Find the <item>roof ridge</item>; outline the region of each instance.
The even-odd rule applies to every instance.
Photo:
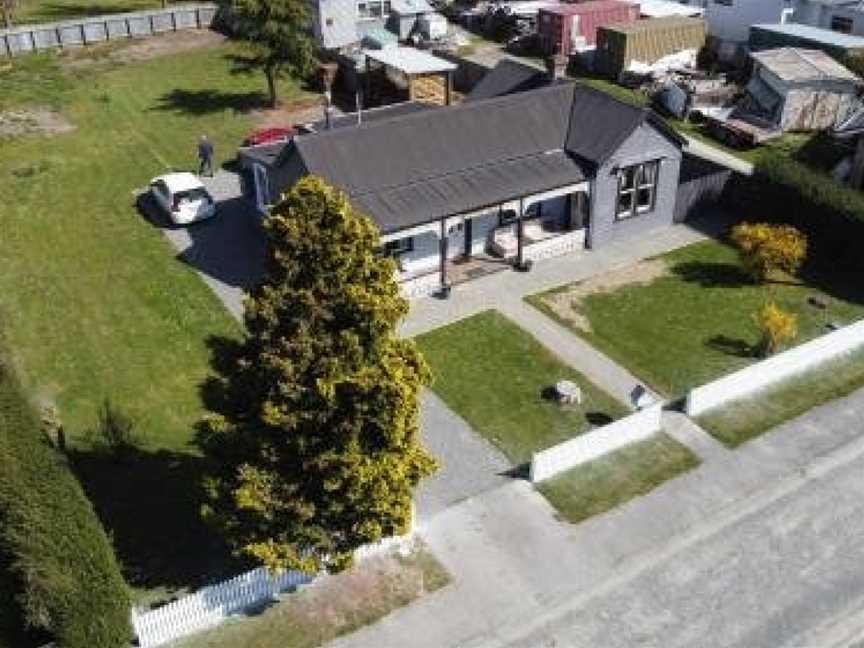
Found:
[[[324,130],[300,136],[294,139],[298,142],[332,136],[340,133],[345,134],[354,132],[358,129],[372,129],[421,118],[427,118],[431,115],[435,115],[460,111],[468,111],[478,109],[481,105],[489,108],[490,104],[503,105],[525,102],[533,93],[547,93],[551,94],[553,90],[559,92],[564,88],[571,89],[577,84],[570,82],[549,85],[529,91],[481,99],[449,106],[444,106],[442,110],[423,111],[402,115],[397,115],[391,118],[362,123],[351,129],[346,128],[338,129]]]

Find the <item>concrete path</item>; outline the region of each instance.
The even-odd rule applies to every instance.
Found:
[[[520,299],[512,299],[500,302],[497,306],[498,310],[536,338],[539,342],[560,359],[587,377],[597,386],[624,404],[631,404],[631,392],[640,382],[625,369],[611,360],[575,334]]]
[[[679,133],[686,139],[688,143],[685,147],[685,152],[717,164],[736,172],[748,176],[753,175],[755,165],[708,143],[683,133]]]
[[[657,255],[703,240],[708,236],[724,230],[727,226],[724,220],[662,227],[629,240],[610,243],[598,251],[585,250],[564,256],[537,262],[529,273],[522,273],[510,270],[492,274],[455,286],[449,299],[443,300],[432,297],[415,300],[412,304],[411,312],[401,328],[403,335],[413,336],[497,306],[501,301],[515,299],[630,265],[642,259]]]
[[[729,451],[724,445],[699,426],[683,413],[672,411],[664,411],[662,415],[662,425],[665,432],[670,436],[687,447],[704,461],[727,460]]]
[[[717,452],[700,467],[619,508],[575,526],[560,523],[544,499],[525,482],[515,482],[454,506],[421,528],[421,535],[452,574],[455,582],[443,590],[387,617],[381,622],[333,643],[341,648],[368,646],[392,647],[567,646],[737,646],[753,648],[793,645],[801,636],[849,636],[848,616],[864,598],[864,543],[864,434],[864,390],[813,411],[733,452]]]

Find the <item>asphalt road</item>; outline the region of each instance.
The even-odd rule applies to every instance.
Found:
[[[716,528],[667,548],[656,562],[642,560],[589,598],[572,601],[518,636],[490,643],[517,648],[555,648],[655,646],[659,647],[822,648],[864,646],[864,454],[855,455],[851,450],[828,465],[815,466],[805,474],[779,483],[775,488],[742,505],[745,515],[726,524],[719,519]]]

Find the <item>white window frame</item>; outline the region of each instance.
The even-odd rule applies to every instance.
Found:
[[[661,165],[660,160],[652,160],[646,162],[629,166],[619,169],[617,173],[618,181],[618,189],[616,193],[615,219],[619,221],[625,220],[653,212],[656,206],[657,192]],[[639,196],[642,191],[649,191],[649,199],[646,204],[640,204]],[[625,186],[624,181],[631,172],[633,180],[632,186]],[[625,196],[629,205],[626,209],[621,209]],[[654,172],[646,181],[646,174],[649,170]]]
[[[392,8],[390,0],[356,0],[355,5],[356,13],[358,21],[367,21],[384,19],[389,18]],[[373,12],[373,7],[377,8],[378,13],[376,16]],[[361,6],[365,7],[365,11],[361,11]]]

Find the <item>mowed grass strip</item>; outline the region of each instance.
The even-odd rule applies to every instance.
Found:
[[[73,440],[94,422],[97,407],[106,398],[135,419],[137,429],[154,448],[185,449],[202,410],[199,387],[209,373],[209,340],[238,337],[239,328],[190,266],[180,262],[161,232],[141,218],[135,208],[136,193],[154,176],[170,168],[192,168],[197,138],[206,132],[215,143],[218,160],[230,159],[252,123],[247,111],[257,105],[264,89],[260,75],[234,74],[228,57],[238,50],[226,45],[117,66],[96,65],[67,71],[54,56],[15,60],[0,75],[4,105],[58,105],[75,127],[74,132],[51,137],[31,136],[4,142],[0,149],[0,182],[5,190],[0,211],[0,311],[19,373],[29,391],[39,402],[56,403]],[[41,79],[36,90],[21,82],[21,66]],[[299,94],[296,84],[282,83],[283,98]],[[6,93],[6,77],[18,79]]]
[[[645,285],[629,284],[607,292],[597,292],[580,298],[572,308],[573,317],[567,317],[550,306],[552,300],[569,290],[567,286],[529,297],[527,301],[562,323],[666,396],[677,397],[689,390],[758,361],[754,349],[761,336],[753,317],[766,302],[773,301],[797,317],[798,331],[797,344],[827,333],[826,325],[831,322],[852,322],[864,316],[864,289],[858,277],[851,274],[808,273],[802,279],[788,278],[761,285],[754,285],[744,273],[736,250],[722,242],[707,240],[658,257],[666,267],[665,274]],[[827,305],[824,309],[811,304],[814,299]],[[589,327],[579,326],[579,319],[587,320]]]
[[[29,0],[21,3],[13,18],[13,24],[20,25],[31,23],[41,23],[68,20],[79,18],[156,8],[162,6],[158,0],[100,0],[96,2],[83,2],[79,0]]]
[[[446,585],[451,578],[430,552],[421,547],[406,557],[392,556],[370,559],[340,574],[328,576],[283,597],[280,602],[253,618],[231,621],[218,628],[176,643],[176,648],[233,648],[243,646],[259,648],[314,648],[379,620],[394,610],[409,604],[413,601]]]
[[[538,488],[566,521],[576,523],[612,509],[638,496],[646,494],[665,482],[698,466],[701,461],[688,449],[662,432],[650,438],[628,445],[603,457],[581,465],[539,484]]]
[[[432,368],[435,378],[433,390],[478,432],[499,448],[517,465],[530,460],[531,454],[583,433],[594,425],[607,423],[626,414],[627,408],[588,381],[583,375],[562,363],[529,334],[494,310],[485,312],[419,336],[416,341]],[[561,379],[573,380],[582,388],[583,404],[562,406],[548,397],[548,391]]]
[[[860,388],[864,387],[864,348],[843,357],[822,364],[809,371],[761,391],[748,398],[736,399],[698,417],[698,424],[730,448],[735,448],[800,415],[815,407],[850,394]]]

